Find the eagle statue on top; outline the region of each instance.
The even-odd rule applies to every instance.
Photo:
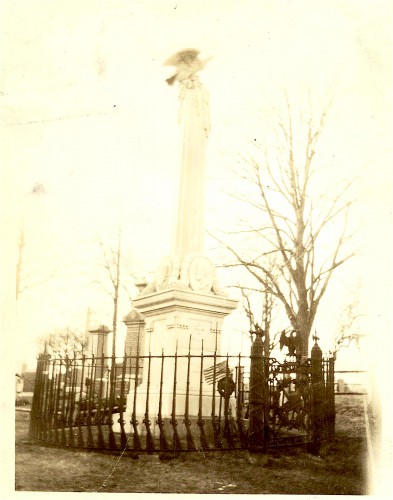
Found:
[[[176,73],[167,79],[165,80],[169,85],[173,85],[175,81],[181,82],[187,80],[192,79],[196,73],[202,70],[211,58],[211,57],[202,60],[198,58],[200,51],[192,48],[188,48],[180,51],[168,58],[164,63],[164,65],[172,66],[176,67]]]
[[[298,343],[297,335],[295,330],[288,332],[285,330],[283,330],[280,337],[280,349],[281,351],[285,345],[288,349],[288,355],[291,356],[295,356],[297,351]]]

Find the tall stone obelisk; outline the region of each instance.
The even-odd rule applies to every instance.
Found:
[[[139,355],[160,356],[163,349],[165,354],[172,355],[176,352],[181,356],[190,352],[200,354],[202,346],[205,354],[220,353],[222,323],[226,316],[237,307],[237,301],[229,298],[218,286],[215,267],[204,252],[205,224],[204,220],[206,147],[210,128],[209,101],[207,89],[199,80],[197,73],[203,68],[206,62],[199,59],[197,49],[187,49],[177,53],[167,60],[164,64],[176,66],[176,73],[166,81],[171,85],[177,81],[179,85],[179,118],[183,131],[180,184],[177,221],[172,254],[163,258],[156,273],[154,282],[147,286],[134,301],[135,311],[126,316],[127,338],[138,332]],[[195,365],[191,369],[191,390],[199,388],[199,366]],[[157,389],[159,382],[157,371],[152,369],[149,381],[151,392]],[[178,375],[178,389],[184,392],[185,375],[182,366]],[[144,394],[147,376],[145,363],[143,369],[142,384],[138,393]],[[172,389],[165,381],[163,390],[168,396],[168,404],[171,399]],[[134,328],[134,317],[140,320],[142,315],[144,322],[141,327]],[[190,411],[197,411],[193,406],[198,399],[190,399]],[[166,361],[167,370],[172,370],[170,360]],[[135,345],[136,341],[128,338],[128,345]],[[166,381],[173,380],[167,371]],[[163,403],[165,411],[169,413],[170,409]]]
[[[202,70],[208,60],[199,60],[197,49],[186,49],[171,56],[164,64],[174,66],[177,72],[166,82],[171,85],[177,82],[179,86],[179,120],[183,133],[178,212],[172,255],[163,258],[157,270],[154,283],[150,284],[134,302],[136,308],[145,317],[148,347],[149,351],[160,349],[161,345],[188,349],[189,335],[193,336],[195,347],[200,349],[202,339],[206,350],[213,352],[220,347],[221,324],[225,316],[237,306],[237,302],[228,298],[218,285],[215,267],[205,253],[205,178],[206,150],[210,127],[209,95],[205,85],[200,81],[197,73]],[[152,333],[160,330],[161,334],[157,336]],[[170,333],[165,333],[169,327]]]
[[[197,74],[192,72],[193,68],[188,72],[181,73],[181,68],[176,74],[180,89],[179,96],[180,105],[179,114],[179,121],[183,128],[183,137],[177,223],[175,234],[173,253],[181,260],[191,253],[204,253],[205,249],[204,241],[205,227],[205,179],[206,151],[207,141],[210,130],[210,114],[209,97],[206,87],[200,82]],[[172,64],[179,67],[188,54],[194,52],[184,51],[167,60],[167,64]]]

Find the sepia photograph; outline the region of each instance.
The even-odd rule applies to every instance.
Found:
[[[386,0],[88,0],[5,0],[0,7],[1,27],[1,311],[3,343],[1,369],[2,453],[0,498],[83,494],[188,495],[365,495],[390,497],[392,493],[391,376],[393,213],[392,4]]]

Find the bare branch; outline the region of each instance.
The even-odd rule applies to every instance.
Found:
[[[299,125],[294,119],[293,112],[287,98],[285,119],[279,116],[277,122],[277,133],[276,156],[264,149],[264,159],[242,158],[243,169],[238,176],[252,187],[252,195],[234,194],[232,198],[255,210],[256,217],[251,216],[252,222],[246,221],[241,229],[231,233],[238,235],[250,235],[247,241],[242,241],[243,251],[236,249],[234,245],[214,235],[210,236],[227,249],[236,262],[227,263],[227,267],[241,266],[263,287],[263,291],[280,300],[284,308],[293,329],[299,334],[301,355],[308,355],[308,340],[317,310],[335,271],[355,254],[344,250],[349,237],[347,233],[348,213],[352,201],[344,199],[353,182],[349,182],[338,194],[334,195],[329,203],[325,203],[328,192],[314,204],[310,179],[315,173],[316,147],[324,127],[330,103],[315,121],[311,115]],[[332,251],[322,242],[322,235],[342,218],[344,222],[341,234],[332,240]],[[274,257],[274,274],[268,264]],[[244,249],[248,242],[252,242],[247,254]]]

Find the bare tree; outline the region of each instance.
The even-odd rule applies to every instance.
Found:
[[[16,300],[18,300],[22,291],[22,270],[24,254],[25,242],[25,235],[22,229],[19,231],[18,246],[17,258],[16,271]]]
[[[112,353],[116,354],[116,340],[117,334],[118,312],[120,299],[126,295],[132,304],[132,292],[126,282],[127,276],[134,285],[135,281],[133,274],[125,272],[125,264],[122,252],[122,231],[120,226],[117,233],[117,240],[115,246],[105,245],[99,236],[98,242],[101,249],[103,258],[102,265],[106,272],[106,280],[96,280],[96,283],[100,284],[113,300],[112,327],[113,335],[112,340]]]
[[[276,297],[271,294],[267,289],[261,290],[257,288],[246,287],[239,284],[235,287],[240,290],[242,297],[242,305],[249,321],[249,331],[254,333],[257,329],[261,328],[264,333],[263,338],[265,356],[269,356],[274,349],[279,345],[279,338],[281,334],[281,330],[277,330],[274,334],[272,331],[273,313],[277,305]],[[262,310],[257,313],[255,312],[256,307],[252,304],[251,295],[255,294],[258,302],[262,305]]]
[[[277,298],[266,288],[260,289],[257,282],[255,287],[237,285],[236,287],[240,290],[242,297],[243,308],[249,320],[250,332],[254,332],[261,327],[263,334],[264,351],[266,356],[270,356],[271,352],[278,346],[282,329],[277,329],[273,334],[273,321],[277,319],[278,307]],[[274,273],[274,261],[271,257],[269,262],[267,263],[267,267],[271,273]]]
[[[340,349],[349,347],[354,342],[359,348],[359,343],[360,339],[366,337],[366,334],[359,332],[358,321],[364,315],[359,312],[359,300],[355,300],[348,305],[343,312],[338,332],[335,338],[334,353],[336,356]]]
[[[16,293],[16,301],[18,301],[23,293],[27,290],[47,282],[56,274],[58,268],[41,270],[36,266],[33,267],[31,264],[26,266],[26,260],[25,256],[26,252],[26,236],[25,231],[22,227],[19,231],[19,235],[17,245],[17,253],[15,289]],[[27,267],[30,269],[27,273],[25,269]]]
[[[235,259],[230,265],[243,266],[259,283],[266,292],[281,302],[292,327],[296,333],[297,353],[307,357],[309,338],[317,310],[334,272],[354,254],[345,251],[345,245],[349,238],[347,230],[347,217],[350,204],[345,195],[351,184],[347,183],[345,187],[326,201],[320,197],[316,203],[311,181],[315,172],[314,165],[316,146],[325,122],[326,112],[322,113],[317,121],[302,119],[303,129],[296,125],[288,102],[286,119],[278,118],[277,141],[272,151],[257,149],[261,156],[244,159],[240,176],[251,192],[232,195],[238,200],[246,204],[253,213],[248,219],[256,222],[239,231],[230,233],[252,238],[251,249],[244,251],[238,245],[213,236],[227,248]],[[269,266],[273,255],[275,264],[273,272]]]
[[[45,336],[38,338],[38,343],[48,354],[52,354],[59,357],[72,359],[76,355],[80,355],[84,353],[88,347],[88,339],[81,333],[68,328],[63,329],[59,329]]]
[[[112,327],[113,336],[112,339],[112,354],[115,355],[116,351],[117,322],[118,318],[118,310],[119,296],[121,284],[121,229],[119,226],[117,238],[117,243],[115,248],[105,246],[99,238],[99,244],[101,248],[103,257],[103,265],[108,274],[110,282],[110,289],[104,288],[112,298],[113,302]]]

